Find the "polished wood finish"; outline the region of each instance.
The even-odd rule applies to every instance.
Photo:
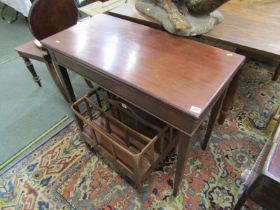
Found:
[[[210,114],[209,120],[206,131],[205,136],[202,142],[201,143],[201,147],[204,151],[207,147],[208,143],[210,139],[212,130],[216,121],[216,117],[217,117],[219,112],[220,112],[221,107],[226,93],[228,93],[228,91],[225,91],[223,95],[221,95],[219,99],[214,106],[211,111],[211,116]]]
[[[95,82],[106,89],[174,127],[191,138],[205,117],[223,93],[245,59],[243,56],[199,43],[194,41],[175,36],[165,32],[106,15],[101,14],[41,41],[43,45],[49,51],[53,61],[59,65],[62,73],[67,74],[65,67]],[[69,83],[68,89],[73,101],[75,96]],[[175,179],[175,193],[178,189],[180,179]],[[70,83],[69,78],[64,74],[65,82]],[[182,173],[183,168],[178,168],[178,174]]]
[[[276,0],[266,0],[262,1],[254,0],[232,0],[219,8],[225,19],[222,23],[218,25],[210,32],[204,35],[205,37],[214,39],[218,41],[223,41],[229,44],[231,44],[239,48],[257,53],[272,59],[280,60],[280,40],[278,36],[280,32],[280,12],[279,14],[280,1]]]
[[[280,34],[280,12],[279,14],[280,1],[276,0],[268,0],[264,1],[252,0],[232,0],[221,6],[218,10],[221,11],[225,18],[223,22],[215,26],[209,33],[202,35],[205,38],[218,41],[222,41],[241,49],[251,51],[272,59],[280,60],[280,40],[277,35]],[[161,28],[160,23],[138,12],[135,8],[133,0],[130,0],[128,4],[124,4],[110,11],[109,14],[115,16],[135,22]]]
[[[18,53],[23,59],[28,69],[32,75],[35,82],[37,82],[40,87],[41,87],[41,83],[39,77],[36,72],[30,60],[31,59],[33,59],[45,63],[49,72],[55,83],[55,84],[60,91],[64,98],[68,101],[67,95],[65,90],[60,80],[52,63],[49,56],[42,50],[35,46],[34,41],[29,41],[15,48],[15,49]]]
[[[280,33],[280,1],[276,0],[268,0],[264,1],[252,0],[232,0],[220,7],[219,9],[223,14],[225,18],[224,22],[218,25],[210,32],[204,35],[205,38],[212,39],[225,42],[245,51],[247,51],[253,54],[261,55],[265,59],[280,62],[280,40],[277,35]],[[280,72],[280,64],[279,65],[272,78],[274,81],[278,79]]]
[[[42,41],[43,44],[46,48],[55,50],[54,58],[62,60],[61,57],[66,55],[63,65],[71,69],[71,61],[67,62],[69,58],[76,58],[81,61],[84,65],[100,71],[107,76],[130,85],[144,93],[157,98],[172,106],[180,112],[189,114],[194,119],[198,119],[205,115],[205,112],[211,103],[211,99],[215,96],[221,94],[221,87],[235,75],[236,71],[244,60],[244,57],[233,53],[229,56],[227,51],[204,45],[197,42],[174,36],[165,32],[154,30],[150,28],[105,15],[97,15],[90,20],[82,23],[70,29],[50,37]],[[200,108],[200,112],[191,111],[192,106]],[[103,26],[108,23],[111,21],[110,27]],[[89,33],[91,36],[84,36]],[[94,33],[97,29],[99,33]]]
[[[41,0],[35,0],[32,5],[30,9],[29,16],[28,18],[30,30],[34,37],[39,40],[43,39],[47,37],[65,29],[76,24],[78,19],[78,11],[76,6],[74,0],[47,0],[49,1]]]
[[[204,38],[221,42],[237,47],[238,52],[241,53],[241,51],[245,52],[245,55],[250,54],[256,57],[262,56],[262,59],[280,62],[280,39],[277,37],[280,32],[280,15],[279,11],[280,5],[280,1],[274,0],[261,1],[245,0],[231,0],[218,9],[223,13],[225,19],[221,24],[216,25],[212,31],[206,34],[202,35]],[[159,22],[142,14],[135,9],[134,2],[135,1],[131,0],[128,4],[124,4],[110,11],[108,14],[121,18],[156,28],[163,29]],[[227,112],[231,108],[238,81],[238,77],[237,75],[232,83],[233,86],[229,88],[229,92],[226,97],[222,107],[219,122],[221,125],[225,120]],[[276,81],[280,74],[280,63],[272,78],[272,80]]]
[[[234,77],[230,84],[226,94],[225,97],[218,120],[219,124],[223,124],[226,118],[228,112],[232,106],[234,100],[235,94],[237,91],[239,80],[241,73],[241,69]]]
[[[33,59],[38,61],[45,62],[44,55],[43,56],[43,51],[37,47],[36,46],[33,40],[31,41],[29,41],[16,47],[15,49],[18,53],[20,56],[30,58],[28,59]]]

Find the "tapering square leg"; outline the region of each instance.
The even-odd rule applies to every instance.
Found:
[[[239,71],[234,77],[231,82],[229,86],[223,102],[222,107],[220,113],[220,117],[219,115],[218,122],[219,124],[223,124],[225,120],[227,113],[233,104],[234,97],[238,87],[239,80],[241,73],[240,69]]]
[[[224,93],[223,93],[215,104],[211,111],[211,113],[209,119],[205,136],[202,142],[201,143],[201,147],[204,151],[205,150],[207,146],[210,139],[213,128],[215,124],[215,122],[219,113],[226,93],[226,89]]]
[[[59,76],[49,55],[45,52],[43,54],[45,61],[45,63],[50,74],[55,84],[60,91],[63,96],[67,102],[69,102],[67,94],[64,86],[63,85],[63,84],[60,78],[59,77]]]
[[[275,81],[279,78],[280,72],[280,64],[279,64],[276,69],[272,78],[273,81]]]
[[[174,183],[173,196],[176,196],[178,192],[181,181],[184,173],[185,167],[185,163],[189,155],[189,150],[191,146],[191,143],[192,137],[188,136],[185,134],[181,132],[179,132],[178,135],[178,151],[176,167],[175,179]]]

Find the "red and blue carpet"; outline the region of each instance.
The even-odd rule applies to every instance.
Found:
[[[265,130],[259,130],[252,126],[252,121],[259,123],[276,109],[276,104],[280,102],[280,82],[271,82],[271,74],[268,66],[250,61],[244,67],[238,91],[233,108],[224,125],[216,127],[206,151],[201,151],[199,141],[203,136],[204,129],[202,127],[193,145],[190,157],[187,162],[182,184],[177,198],[170,196],[172,192],[176,155],[172,153],[157,170],[153,172],[151,177],[144,187],[143,195],[138,195],[134,189],[125,179],[121,177],[108,165],[104,159],[94,152],[90,151],[80,138],[79,132],[75,123],[70,124],[47,142],[13,165],[0,175],[0,209],[130,209],[219,209],[223,210],[232,209],[243,189],[241,173],[252,166],[270,133]],[[263,209],[250,201],[245,204],[245,209]]]

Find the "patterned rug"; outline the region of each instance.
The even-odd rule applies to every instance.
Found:
[[[143,195],[138,195],[132,186],[115,172],[105,160],[93,151],[89,150],[80,138],[79,132],[75,123],[71,124],[50,140],[0,175],[0,209],[7,209],[115,209],[222,209],[232,209],[243,189],[241,174],[246,168],[251,168],[265,142],[269,135],[268,131],[255,129],[251,122],[259,122],[276,109],[276,105],[280,103],[280,82],[271,82],[270,66],[251,61],[244,66],[234,105],[223,127],[217,124],[206,152],[200,149],[199,141],[203,136],[205,129],[201,128],[192,146],[192,151],[187,162],[182,183],[177,198],[172,197],[173,177],[175,168],[176,154],[171,154],[167,159],[157,170],[153,172],[151,177],[144,187]],[[245,204],[245,209],[263,209],[250,201]]]

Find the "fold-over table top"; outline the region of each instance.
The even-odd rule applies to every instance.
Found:
[[[188,114],[195,119],[199,119],[203,113],[230,81],[240,66],[244,61],[244,56],[213,47],[180,37],[172,35],[166,32],[107,15],[100,14],[55,35],[43,40],[42,43],[46,48],[62,54],[106,76],[122,82],[139,90],[167,104]]]

